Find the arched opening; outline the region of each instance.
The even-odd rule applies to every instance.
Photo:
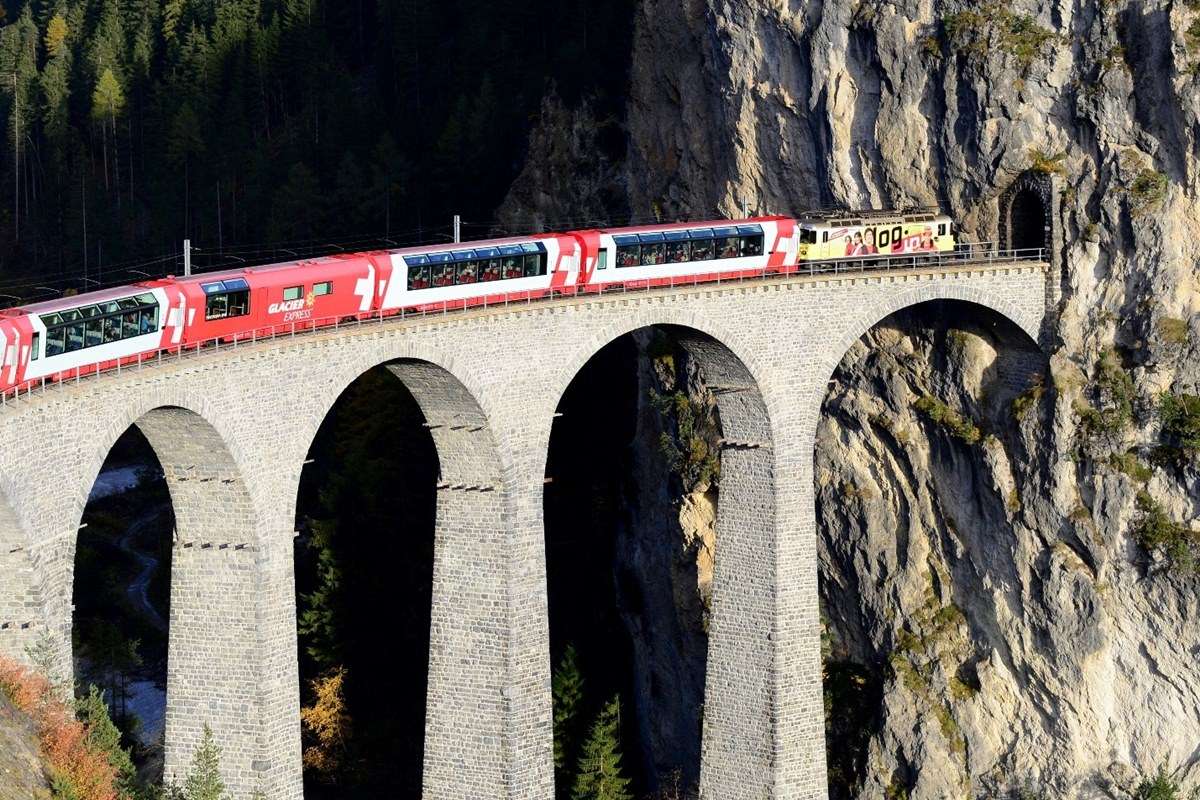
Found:
[[[89,494],[76,543],[73,589],[73,625],[74,673],[81,690],[93,685],[103,692],[110,714],[144,779],[156,785],[162,780],[167,697],[172,541],[175,526],[174,511],[162,468],[146,437],[134,426],[124,432],[109,452]]]
[[[997,312],[963,301],[933,301],[905,308],[876,323],[846,353],[832,376],[818,419],[814,466],[823,651],[828,789],[831,800],[865,796],[943,797],[984,780],[969,757],[968,742],[978,742],[980,675],[993,653],[1006,653],[1003,588],[1019,582],[1018,548],[1036,541],[1023,499],[1046,485],[1048,478],[1024,452],[1029,440],[1020,430],[1051,406],[1045,355],[1021,328]],[[998,785],[996,797],[1011,790]]]
[[[243,667],[254,662],[257,629],[254,554],[257,549],[254,511],[239,470],[223,436],[206,420],[189,409],[165,406],[143,413],[96,462],[104,461],[90,490],[76,543],[74,595],[77,673],[100,684],[140,763],[145,779],[182,781],[207,725],[218,739],[229,741],[258,697],[259,676]],[[227,776],[250,767],[244,753],[229,751],[221,765]]]
[[[560,400],[549,443],[544,500],[557,797],[568,797],[592,773],[583,756],[595,747],[618,746],[623,770],[635,797],[697,797],[703,781],[703,735],[729,736],[728,709],[737,703],[737,690],[724,692],[733,650],[745,663],[746,652],[727,616],[753,583],[746,541],[763,533],[754,513],[771,507],[770,467],[761,470],[758,487],[768,498],[752,512],[747,501],[751,464],[769,460],[769,428],[759,391],[742,363],[723,345],[691,329],[659,325],[624,334],[598,350],[575,376]],[[756,717],[756,709],[747,704],[740,718]],[[732,747],[755,747],[753,736]]]
[[[1009,217],[1011,248],[1015,250],[1027,250],[1048,247],[1048,239],[1046,231],[1047,223],[1047,212],[1040,193],[1032,187],[1027,186],[1019,190],[1011,201]]]
[[[432,594],[438,456],[424,416],[412,393],[384,366],[365,372],[345,389],[325,418],[311,446],[301,480],[297,506],[296,579],[300,674],[303,714],[322,714],[335,726],[324,740],[305,724],[305,798],[420,797]]]
[[[483,411],[464,385],[446,370],[425,361],[401,359],[368,370],[353,381],[329,411],[311,447],[298,498],[297,591],[307,797],[415,798],[449,791],[480,792],[502,781],[502,708],[497,680],[503,673],[505,626],[503,581],[481,582],[479,572],[489,564],[502,564],[503,495],[497,451]],[[329,735],[329,720],[337,721],[337,735]],[[465,774],[463,764],[483,767]]]

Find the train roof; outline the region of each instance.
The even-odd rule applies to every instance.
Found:
[[[922,221],[930,221],[945,214],[937,207],[911,207],[899,209],[828,209],[807,211],[796,215],[796,220],[800,223],[840,225],[857,225],[872,221],[877,222],[885,220]]]
[[[788,217],[778,216],[766,216],[741,219],[725,219],[669,223],[624,227],[591,229],[605,234],[614,235],[669,231],[671,230],[721,227],[731,227],[739,225],[751,225],[788,219]]]
[[[111,300],[126,298],[148,292],[165,284],[162,280],[154,280],[105,289],[19,306],[11,311],[32,314],[44,314],[91,305]]]

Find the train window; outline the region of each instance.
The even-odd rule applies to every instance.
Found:
[[[304,288],[303,286],[285,287],[283,294],[283,301],[292,301],[302,299]]]
[[[763,237],[761,234],[756,236],[745,236],[740,239],[741,249],[740,253],[742,257],[759,256],[763,254]]]
[[[500,277],[504,280],[515,279],[523,277],[525,270],[525,256],[515,256],[513,257],[504,259],[502,272]]]
[[[30,360],[35,361],[39,359],[40,353],[40,339],[41,335],[39,331],[33,334],[32,340]]]
[[[607,268],[607,256],[608,252],[607,248],[601,248],[598,253],[597,270],[602,270]]]
[[[453,264],[445,263],[443,264],[434,264],[431,270],[431,283],[433,287],[443,287],[453,285],[454,281],[453,272],[454,267]]]
[[[474,260],[464,261],[456,263],[456,283],[462,285],[476,283],[478,280],[479,262]]]
[[[315,283],[313,287],[313,292],[314,296],[323,296],[333,294],[333,287],[332,282],[326,281],[327,282]]]
[[[688,241],[673,241],[666,242],[666,263],[682,263],[690,260],[690,246]]]
[[[228,315],[228,295],[224,293],[219,294],[209,295],[206,299],[206,320],[225,319]],[[106,341],[111,341],[108,337],[106,331]]]
[[[498,280],[500,275],[502,264],[502,260],[498,258],[491,258],[480,262],[480,280],[486,282]]]
[[[524,271],[525,277],[530,277],[544,275],[546,274],[546,255],[543,254],[525,255]]]
[[[232,292],[228,294],[229,303],[228,316],[232,317],[249,315],[249,289],[240,291]]]
[[[47,330],[47,337],[46,352],[48,357],[59,355],[65,352],[66,344],[66,327],[58,327]]]
[[[523,257],[517,256],[506,256],[500,260],[498,265],[493,264],[493,267],[484,279],[488,281],[493,281],[498,280],[509,275],[520,275],[523,271]]]
[[[139,328],[141,334],[154,333],[158,331],[158,307],[148,308],[143,307],[140,311]]]
[[[82,349],[84,345],[84,325],[80,323],[66,326],[66,352],[73,352]]]
[[[139,312],[133,311],[122,315],[122,338],[131,338],[139,335]]]
[[[694,238],[691,242],[691,261],[705,261],[714,259],[714,243],[712,238],[704,238],[700,239]]]
[[[938,236],[946,236],[946,227],[947,227],[945,223],[940,223],[938,226]]]
[[[736,228],[718,228],[714,230],[714,239],[715,257],[719,259],[735,258],[739,256],[739,250],[738,233]]]
[[[803,244],[816,244],[817,240],[817,233],[815,229],[801,229],[799,233],[799,242]]]
[[[101,318],[90,319],[86,324],[85,335],[85,346],[90,347],[98,345],[103,343],[103,322]]]
[[[429,287],[429,266],[408,266],[408,290],[414,290],[423,289]]]
[[[121,330],[119,322],[119,316],[110,316],[103,319],[103,334],[105,343],[115,342],[121,340]]]
[[[616,248],[616,264],[617,268],[635,267],[641,265],[641,246],[637,236],[633,235],[621,235],[613,237]]]

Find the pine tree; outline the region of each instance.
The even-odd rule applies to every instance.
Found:
[[[86,726],[89,743],[98,750],[106,754],[109,763],[115,768],[117,775],[118,800],[133,800],[138,796],[139,788],[135,769],[129,751],[120,745],[121,734],[109,715],[108,706],[98,688],[92,684],[89,688],[87,695],[78,699],[76,704],[77,716]]]
[[[182,791],[185,800],[229,800],[219,769],[221,750],[216,744],[210,727],[206,723],[204,727],[202,742],[193,755],[192,767],[185,781]]]
[[[553,717],[553,756],[556,769],[561,771],[565,765],[572,761],[575,751],[580,708],[583,695],[583,679],[578,667],[576,650],[570,643],[566,648],[552,679]]]
[[[312,593],[303,594],[301,598],[302,610],[298,617],[298,633],[304,643],[305,650],[323,672],[342,660],[342,648],[339,633],[342,616],[342,574],[337,554],[333,546],[333,538],[336,532],[336,522],[316,519],[311,525],[313,533],[309,546],[317,552],[317,586]]]
[[[630,780],[622,775],[621,769],[620,734],[620,711],[619,700],[615,695],[598,715],[583,746],[571,796],[573,800],[633,800],[628,788]]]

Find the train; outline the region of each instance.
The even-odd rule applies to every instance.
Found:
[[[618,288],[640,288],[686,281],[702,282],[764,274],[787,274],[807,264],[954,252],[955,233],[951,217],[932,209],[912,211],[830,212],[573,231],[335,255],[268,265],[161,278],[0,310],[0,393],[99,372],[160,354],[286,331],[305,330],[348,321],[420,311],[439,310]]]

